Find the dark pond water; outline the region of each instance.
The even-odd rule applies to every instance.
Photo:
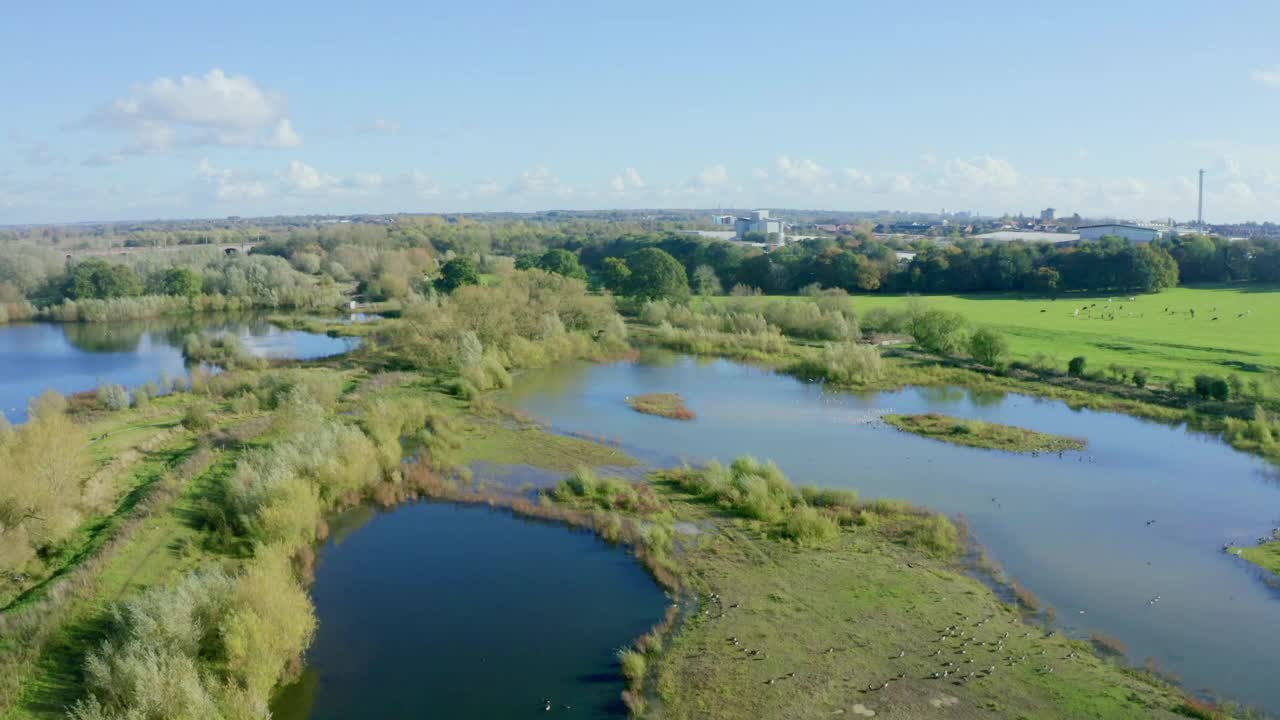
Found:
[[[1205,436],[1112,413],[1071,410],[1063,403],[1013,395],[979,395],[959,389],[910,389],[891,393],[844,394],[740,364],[652,353],[636,363],[564,366],[522,374],[509,394],[508,402],[564,431],[618,437],[629,451],[655,463],[731,458],[744,453],[776,460],[796,483],[857,488],[865,497],[900,497],[949,513],[963,513],[992,558],[1057,611],[1060,626],[1079,636],[1099,629],[1122,640],[1137,663],[1150,656],[1182,677],[1191,690],[1207,689],[1280,712],[1280,687],[1274,672],[1280,665],[1280,596],[1254,567],[1220,552],[1224,541],[1250,543],[1280,523],[1280,479],[1274,467]],[[873,420],[885,410],[905,412],[935,411],[1088,438],[1087,452],[1033,457],[949,445],[899,432]],[[699,417],[693,422],[676,422],[631,411],[622,398],[648,392],[680,392]]]
[[[647,630],[665,612],[666,596],[631,557],[586,533],[483,508],[421,503],[384,513],[363,509],[355,516],[359,529],[337,522],[333,538],[321,551],[313,595],[320,623],[303,678],[282,692],[272,710],[276,720],[332,720],[355,718],[443,718],[494,719],[546,717],[544,701],[551,700],[556,715],[589,718],[626,716],[619,699],[623,689],[613,652]]]
[[[11,423],[25,421],[27,401],[49,388],[65,394],[94,389],[101,381],[133,387],[166,375],[173,378],[186,374],[181,349],[185,335],[203,331],[235,333],[250,351],[263,357],[309,359],[344,353],[353,347],[357,340],[282,329],[254,317],[209,316],[178,320],[173,318],[99,323],[40,323],[0,325],[0,410]]]

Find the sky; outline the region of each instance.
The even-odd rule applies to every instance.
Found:
[[[1280,2],[1204,0],[804,2],[694,0],[491,2],[45,2],[12,0],[0,31],[0,224],[297,214],[513,211],[556,209],[738,207],[1038,213],[1041,208],[1134,219],[1195,219],[1196,169],[1206,169],[1206,221],[1280,220]]]

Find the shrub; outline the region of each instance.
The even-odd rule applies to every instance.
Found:
[[[107,410],[117,411],[127,409],[130,405],[129,393],[120,385],[116,384],[106,384],[98,386],[96,394],[98,404]]]
[[[948,311],[935,309],[925,311],[912,319],[909,330],[917,345],[926,352],[942,355],[955,354],[965,346],[965,329],[968,323],[962,314]]]
[[[883,364],[878,347],[850,342],[836,344],[826,344],[820,351],[816,360],[803,361],[791,369],[802,377],[821,378],[833,383],[850,385],[863,384],[876,381],[883,375]]]
[[[1212,394],[1212,390],[1215,379],[1212,375],[1198,374],[1193,378],[1193,388],[1195,393],[1202,398],[1206,399]]]
[[[1228,400],[1231,395],[1232,389],[1228,381],[1222,378],[1214,378],[1211,383],[1209,388],[1210,394],[1215,400],[1222,401]]]
[[[825,508],[857,508],[859,497],[857,491],[850,489],[815,488],[806,486],[800,488],[801,497],[811,506]]]
[[[1071,358],[1068,364],[1068,374],[1073,377],[1082,378],[1086,372],[1087,360],[1085,356],[1076,356]]]
[[[1149,372],[1144,369],[1135,369],[1132,374],[1131,378],[1134,385],[1139,388],[1145,388],[1148,383],[1149,377]]]
[[[182,425],[193,432],[202,433],[208,432],[213,427],[213,419],[211,415],[209,407],[205,402],[193,401],[187,407],[182,420]]]
[[[1009,352],[1009,344],[1004,335],[990,328],[981,328],[973,333],[969,339],[969,353],[978,363],[991,367],[997,367],[1001,365]]]
[[[819,547],[829,545],[839,537],[839,525],[829,516],[812,507],[801,506],[793,508],[784,526],[783,534],[803,547]]]
[[[934,514],[916,524],[910,532],[911,544],[940,556],[949,557],[958,554],[961,548],[959,534],[953,523],[946,516]]]
[[[645,656],[634,648],[624,648],[617,651],[616,655],[620,663],[622,673],[630,688],[635,689],[642,684],[646,672],[647,662]]]

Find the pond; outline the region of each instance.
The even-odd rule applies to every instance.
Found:
[[[202,331],[237,334],[248,351],[263,357],[313,359],[348,352],[358,341],[353,338],[334,338],[326,335],[281,329],[256,316],[211,316],[188,318],[161,318],[149,320],[96,323],[36,323],[0,325],[0,410],[11,423],[25,421],[27,401],[49,388],[65,394],[94,389],[101,381],[133,387],[166,375],[173,378],[186,374],[181,350],[184,336]]]
[[[1280,684],[1273,678],[1280,647],[1280,596],[1255,567],[1220,552],[1224,542],[1251,543],[1280,522],[1280,479],[1272,466],[1201,434],[1112,413],[1072,410],[1063,403],[1010,394],[977,394],[954,388],[916,388],[884,393],[842,393],[742,364],[651,352],[636,363],[567,365],[520,374],[505,401],[561,430],[622,439],[624,449],[656,465],[744,455],[774,459],[795,483],[856,488],[865,497],[898,497],[951,514],[963,514],[992,559],[1057,611],[1058,626],[1080,637],[1099,630],[1122,640],[1135,663],[1150,657],[1183,678],[1189,690],[1207,689],[1273,711],[1280,711]],[[887,410],[908,413],[934,411],[1089,439],[1085,452],[1031,456],[954,446],[897,431],[874,419]],[[657,392],[680,392],[698,419],[678,422],[634,412],[623,402],[625,396]]]
[[[359,717],[499,719],[546,716],[545,703],[576,718],[626,717],[619,698],[623,688],[614,653],[659,621],[668,602],[663,592],[627,553],[584,532],[485,508],[421,502],[388,512],[354,511],[355,522],[335,522],[333,538],[322,548],[312,593],[320,622],[301,680],[283,690],[271,709],[276,720],[322,720]]]

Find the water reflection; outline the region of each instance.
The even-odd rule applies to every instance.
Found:
[[[93,389],[106,381],[132,387],[166,376],[177,377],[186,373],[181,350],[186,335],[203,332],[236,333],[248,351],[264,357],[310,359],[343,353],[356,346],[357,340],[279,329],[261,315],[245,313],[170,317],[102,323],[35,323],[0,325],[0,410],[11,423],[25,421],[27,401],[49,388],[65,394]]]

